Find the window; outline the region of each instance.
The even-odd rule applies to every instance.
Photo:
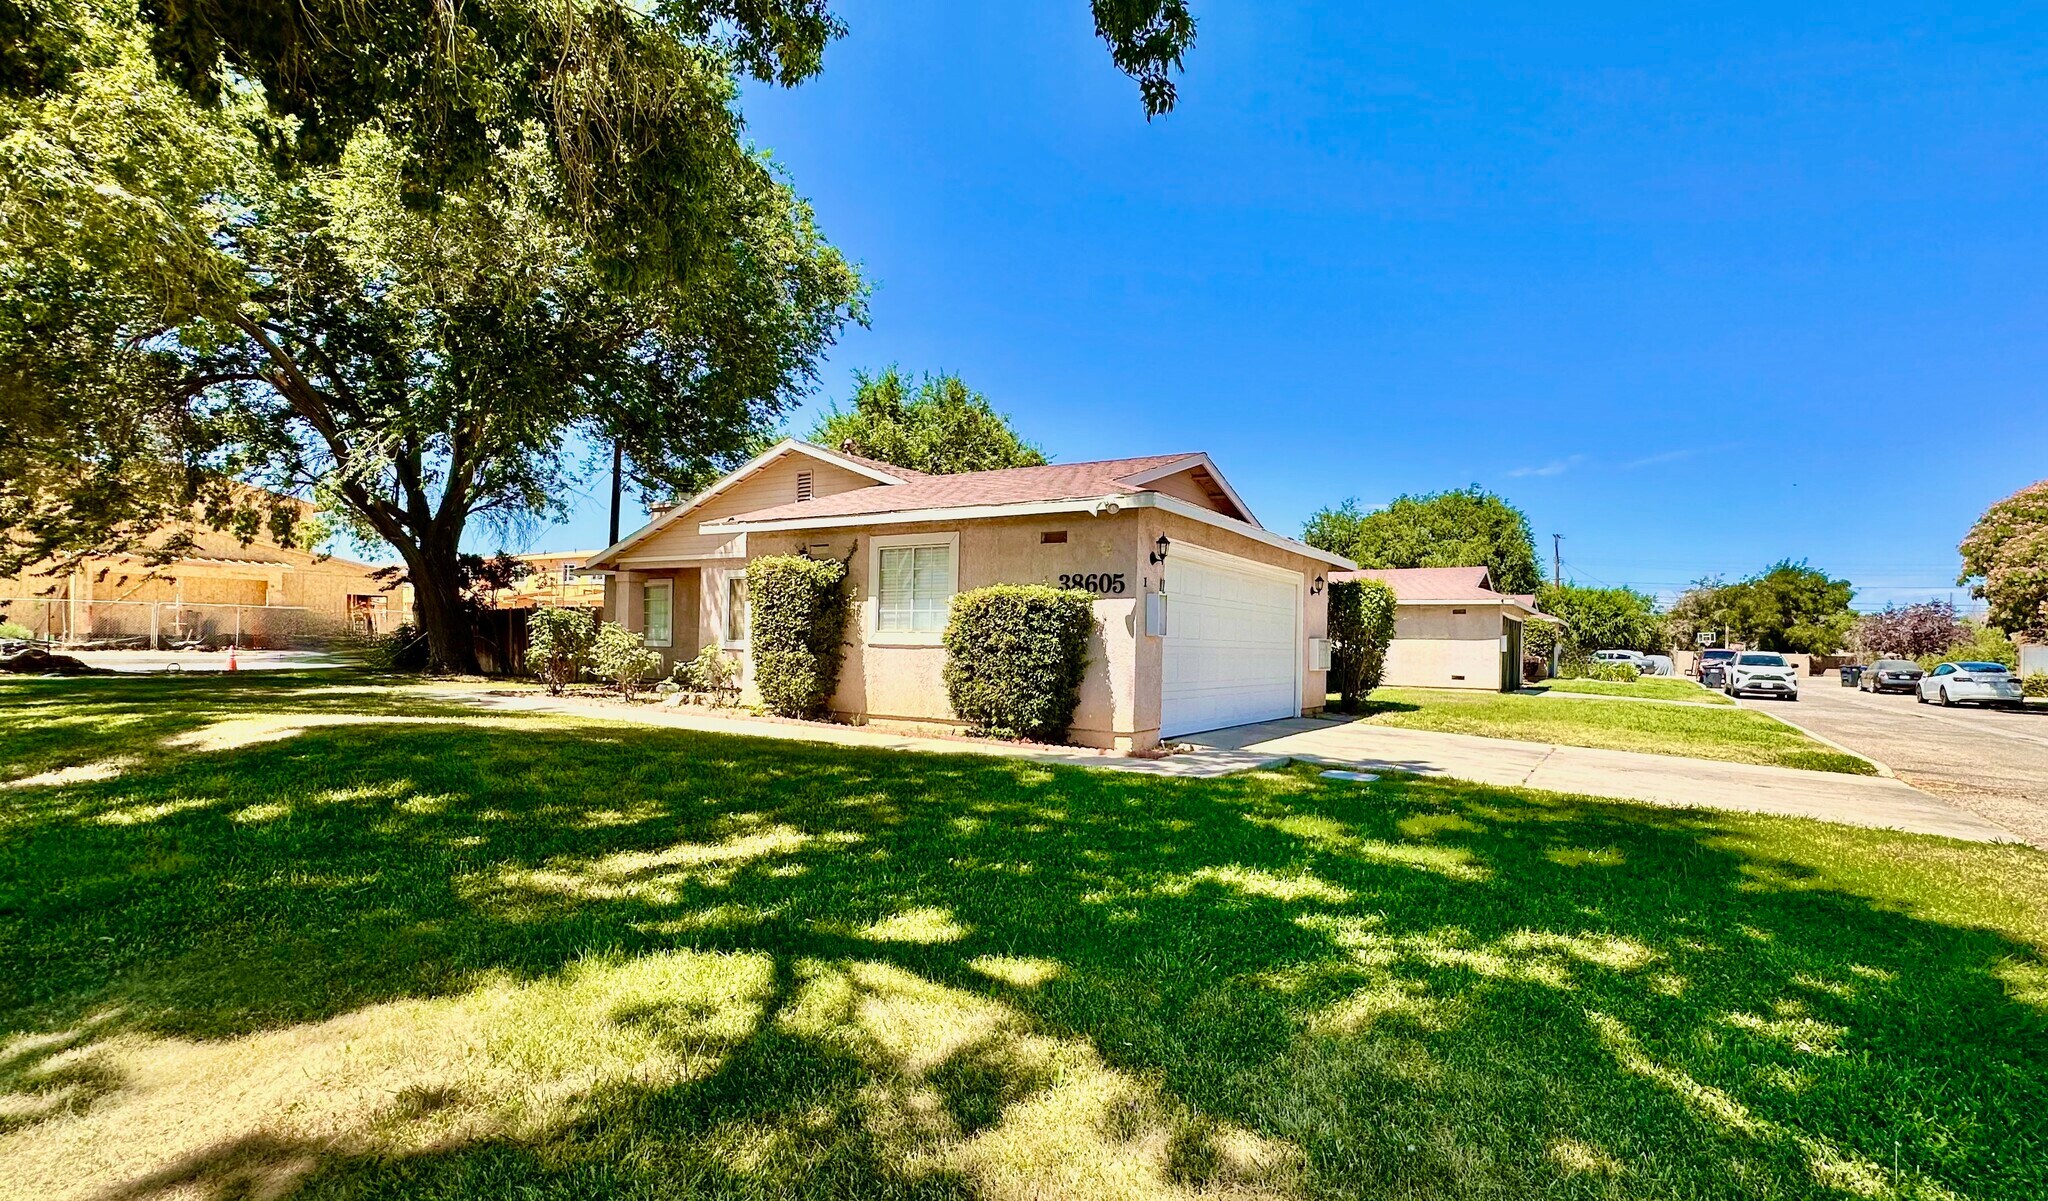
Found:
[[[937,643],[946,625],[950,600],[956,590],[958,534],[880,536],[870,539],[872,575],[876,601],[876,632],[902,635],[913,641]]]
[[[572,561],[563,563],[560,568],[560,580],[563,585],[573,584],[580,564]]]
[[[741,645],[747,643],[749,626],[747,579],[745,575],[736,573],[726,576],[726,600],[724,642],[729,645]]]
[[[643,587],[644,625],[645,642],[651,647],[669,647],[672,643],[672,615],[673,581],[648,581]]]
[[[796,481],[796,501],[801,502],[812,500],[814,496],[814,479],[813,472],[806,470],[797,472]]]

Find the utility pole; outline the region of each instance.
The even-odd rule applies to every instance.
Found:
[[[1553,534],[1553,584],[1561,587],[1561,534]]]
[[[622,483],[622,444],[615,439],[613,447],[611,493],[608,546],[617,544],[620,537]]]

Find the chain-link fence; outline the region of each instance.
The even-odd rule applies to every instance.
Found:
[[[322,649],[348,639],[390,634],[407,615],[401,610],[378,607],[352,608],[347,619],[301,607],[179,603],[174,601],[74,601],[66,599],[0,597],[0,620],[27,628],[34,638],[65,647],[84,649],[160,649],[240,647],[255,649]]]

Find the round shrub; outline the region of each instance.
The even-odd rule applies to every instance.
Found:
[[[612,681],[626,700],[631,701],[645,682],[662,672],[663,660],[660,654],[646,646],[643,635],[626,629],[617,623],[603,622],[599,627],[590,652],[590,664],[594,673],[601,678]]]
[[[1087,642],[1094,626],[1093,593],[1032,585],[998,585],[959,593],[953,599],[944,641],[946,652],[944,677],[953,710],[975,732],[1006,738],[1053,742],[1063,741],[1078,706],[1080,687],[1087,664]]]
[[[759,557],[748,564],[747,575],[751,613],[751,654],[756,688],[767,711],[782,716],[815,716],[823,711],[835,691],[843,659],[848,603],[845,562],[789,555]]]
[[[1391,587],[1379,580],[1335,581],[1328,585],[1328,628],[1331,645],[1330,689],[1338,694],[1338,710],[1355,713],[1368,693],[1380,685],[1384,673],[1385,655],[1393,635],[1397,602]]]
[[[560,694],[565,686],[576,681],[589,662],[596,637],[596,623],[589,611],[566,608],[538,608],[529,613],[527,629],[528,645],[525,660],[528,670],[543,683],[551,694]]]

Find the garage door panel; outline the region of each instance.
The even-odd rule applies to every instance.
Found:
[[[1162,737],[1298,714],[1299,610],[1295,584],[1275,577],[1240,559],[1178,558],[1167,565],[1166,577],[1171,613],[1162,672]]]

